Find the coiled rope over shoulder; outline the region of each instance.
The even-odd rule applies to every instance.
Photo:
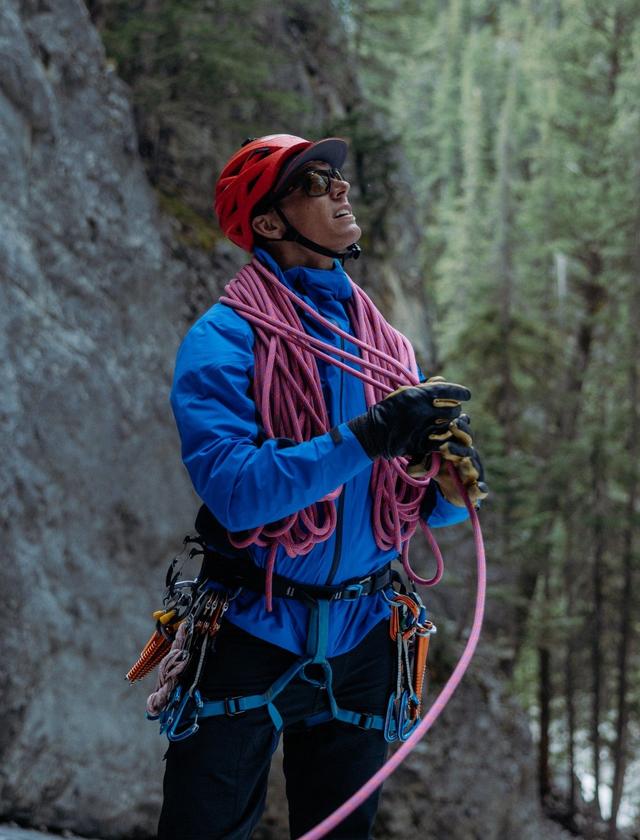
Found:
[[[386,321],[363,290],[351,281],[352,295],[345,305],[355,334],[349,334],[325,318],[288,288],[255,258],[226,287],[220,302],[231,307],[254,326],[255,334],[254,399],[268,437],[287,437],[298,443],[328,432],[331,427],[323,395],[316,357],[336,366],[363,380],[367,407],[379,401],[401,385],[418,384],[417,363],[410,341]],[[373,465],[370,487],[373,500],[373,530],[377,545],[383,550],[396,549],[410,578],[421,585],[434,585],[442,577],[443,563],[436,541],[420,515],[420,506],[430,479],[438,469],[435,465],[428,475],[416,479],[407,473],[407,458],[397,458],[390,462],[379,459]],[[282,546],[290,557],[309,554],[315,544],[328,539],[336,528],[336,509],[333,503],[343,490],[341,485],[318,502],[277,522],[257,527],[241,534],[229,534],[230,542],[240,549],[252,544],[270,547],[267,561],[266,594],[267,610],[272,608],[272,579],[278,546]],[[437,569],[434,577],[428,580],[418,577],[409,566],[407,547],[420,523],[436,557]],[[300,308],[324,328],[356,345],[362,355],[355,355],[304,332],[296,307]]]

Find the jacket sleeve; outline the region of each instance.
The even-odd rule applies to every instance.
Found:
[[[424,521],[432,528],[437,528],[460,523],[469,519],[469,514],[466,507],[462,508],[452,504],[443,496],[436,482],[432,480],[429,486],[431,488],[425,497],[422,508]],[[418,364],[418,373],[420,382],[426,381],[426,377]]]
[[[443,496],[436,482],[432,481],[430,484],[434,489],[431,497],[427,496],[423,503],[424,519],[430,528],[437,528],[457,524],[467,520],[469,516],[467,509],[452,504]],[[432,504],[430,510],[428,498]]]
[[[188,333],[178,353],[171,396],[171,403],[181,439],[183,460],[197,493],[225,528],[233,532],[245,530],[279,520],[317,501],[364,469],[373,463],[345,422],[334,431],[297,444],[287,439],[262,439],[256,407],[252,397],[253,353],[253,334],[250,325],[229,308],[217,303]]]

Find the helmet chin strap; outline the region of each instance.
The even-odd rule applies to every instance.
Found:
[[[285,225],[285,233],[281,240],[296,242],[313,251],[323,255],[338,259],[343,263],[348,258],[358,259],[361,253],[361,248],[357,243],[350,244],[344,252],[337,252],[320,245],[305,237],[301,234],[292,226],[282,210],[276,204],[274,207],[278,215]]]

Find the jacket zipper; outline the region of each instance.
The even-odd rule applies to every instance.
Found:
[[[327,582],[327,584],[332,584],[338,569],[341,557],[343,516],[346,491],[346,482],[339,499],[338,506],[336,528],[336,538],[332,563]],[[339,401],[338,422],[342,422],[343,386],[344,376],[344,372],[340,367],[340,384]],[[344,338],[340,335],[340,348],[344,351]]]

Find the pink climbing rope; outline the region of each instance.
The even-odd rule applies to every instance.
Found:
[[[386,321],[363,290],[351,281],[352,297],[345,303],[355,335],[349,334],[325,318],[288,288],[257,260],[242,268],[226,288],[220,302],[233,308],[255,327],[254,399],[268,437],[286,437],[300,443],[327,432],[331,427],[323,395],[316,358],[322,358],[364,381],[366,405],[374,404],[402,385],[418,384],[417,364],[411,342]],[[373,500],[373,532],[377,544],[382,550],[397,549],[409,578],[423,585],[433,585],[442,577],[442,558],[434,538],[420,514],[420,506],[429,481],[438,469],[437,458],[428,474],[419,478],[408,475],[406,457],[389,462],[379,458],[373,466],[370,486]],[[240,549],[252,544],[269,548],[266,569],[266,604],[269,611],[272,607],[272,580],[278,546],[282,546],[290,557],[305,556],[317,543],[328,539],[336,528],[336,508],[333,502],[343,490],[341,485],[314,504],[275,523],[259,526],[241,534],[229,534],[230,542]],[[437,567],[434,577],[427,580],[416,575],[409,565],[408,546],[419,524],[422,528],[435,554]],[[304,332],[296,307],[300,308],[326,329],[349,341],[360,349],[360,355],[355,355]],[[358,365],[356,370],[345,362]]]
[[[455,469],[452,464],[448,464],[448,469],[465,501],[472,522],[477,561],[477,570],[478,580],[473,623],[466,646],[453,672],[428,712],[409,737],[371,779],[367,782],[342,805],[320,823],[301,836],[298,840],[320,840],[362,804],[387,779],[409,754],[430,728],[441,713],[459,684],[471,661],[479,640],[483,618],[486,588],[486,560],[482,536],[478,516],[465,491]]]

